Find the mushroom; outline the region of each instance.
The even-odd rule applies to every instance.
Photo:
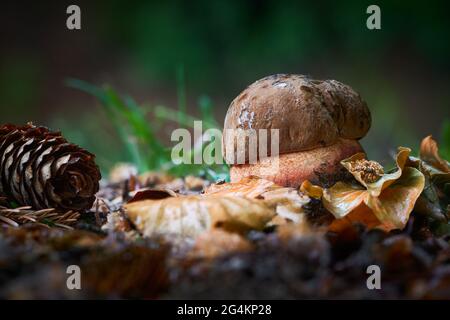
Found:
[[[239,150],[236,136],[223,134],[223,153],[228,160],[231,152],[234,159],[244,151],[245,161],[241,164],[231,163],[230,178],[233,183],[247,176],[257,175],[283,186],[298,187],[305,180],[324,186],[334,184],[345,169],[340,165],[340,161],[358,152],[364,152],[358,140],[365,136],[371,126],[371,116],[367,105],[351,87],[334,80],[314,80],[302,75],[277,74],[263,78],[252,84],[235,98],[228,109],[224,124],[224,129],[236,129],[251,130],[268,129],[270,134],[270,129],[279,129],[278,170],[261,170],[267,168],[277,155],[269,151],[266,156],[259,155],[252,164],[248,157],[249,141],[245,141],[245,150]],[[226,146],[234,146],[231,150]]]

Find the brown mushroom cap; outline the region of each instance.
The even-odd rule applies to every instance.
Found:
[[[302,75],[277,74],[263,78],[252,84],[233,100],[226,115],[224,129],[279,129],[279,153],[282,154],[307,150],[334,145],[340,139],[358,140],[366,135],[371,125],[371,116],[367,105],[353,89],[346,85],[334,80],[314,80]],[[226,134],[222,145],[226,146],[228,142]],[[236,154],[236,141],[234,150]]]

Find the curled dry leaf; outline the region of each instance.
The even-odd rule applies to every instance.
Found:
[[[433,139],[431,135],[423,139],[420,146],[420,159],[425,162],[425,163],[433,173],[437,174],[441,174],[450,173],[450,166],[448,162],[440,157],[439,155],[437,142]]]
[[[274,224],[278,224],[285,219],[297,223],[301,221],[301,215],[303,212],[303,206],[310,201],[309,197],[304,194],[300,193],[294,188],[284,187],[278,185],[270,181],[255,176],[251,176],[242,179],[238,182],[213,185],[206,189],[205,193],[208,195],[238,196],[263,200],[267,205],[275,210],[278,216],[275,220]]]
[[[385,189],[401,177],[402,173],[411,151],[409,148],[399,147],[396,159],[396,164],[397,168],[391,173],[384,173],[384,171],[380,165],[374,161],[365,160],[365,154],[361,153],[356,154],[351,157],[341,161],[341,164],[354,176],[356,180],[364,186],[371,196],[378,197],[384,189]]]
[[[438,146],[435,140],[433,140],[431,136],[427,136],[422,142],[420,148],[420,159],[410,157],[410,163],[415,167],[419,169],[424,175],[430,179],[430,182],[438,188],[439,196],[443,197],[445,192],[446,186],[450,185],[450,166],[448,162],[440,157],[438,151]],[[450,197],[450,194],[446,193],[445,196]]]
[[[417,202],[416,207],[417,211],[438,220],[445,220],[450,199],[450,167],[447,161],[441,158],[439,155],[437,142],[430,135],[422,140],[420,147],[420,158],[410,157],[408,165],[412,166],[422,172],[425,177],[425,185],[424,190]]]
[[[323,195],[322,200],[325,208],[333,214],[336,219],[329,227],[332,232],[341,230],[350,223],[359,222],[370,228],[378,228],[388,231],[395,229],[403,229],[407,222],[417,200],[424,187],[424,175],[415,168],[405,167],[411,149],[400,147],[396,159],[397,167],[393,172],[385,173],[382,167],[376,162],[365,160],[363,154],[357,154],[342,161],[342,165],[351,173],[360,184],[352,184],[339,182],[329,189],[323,189]],[[304,187],[305,191],[311,190],[311,186],[306,184]]]
[[[147,200],[130,203],[124,206],[127,214],[144,236],[163,235],[176,238],[194,238],[206,231],[217,228],[232,232],[242,233],[252,229],[261,230],[275,215],[274,211],[263,202],[259,200],[242,197],[233,197],[218,195],[211,195],[207,196],[185,196],[173,198],[168,198],[160,200]]]

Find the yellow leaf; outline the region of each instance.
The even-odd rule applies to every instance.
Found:
[[[380,227],[387,231],[404,228],[414,207],[416,201],[420,195],[424,187],[425,179],[422,173],[416,169],[410,167],[406,167],[401,178],[396,181],[388,188],[383,191],[379,197],[368,197],[366,203],[367,206],[371,208],[373,212],[380,222]]]
[[[323,195],[323,201],[324,207],[334,215],[338,219],[345,217],[348,214],[360,205],[368,196],[368,191],[359,186],[348,184],[341,182],[339,182],[329,189],[325,189]]]
[[[334,231],[342,230],[350,224],[357,222],[364,224],[368,228],[378,228],[388,231],[396,229],[404,229],[416,202],[424,187],[425,179],[423,175],[417,170],[407,166],[403,171],[403,175],[388,188],[384,190],[379,197],[374,197],[364,190],[359,190],[354,187],[341,183],[335,188],[336,185],[324,193],[324,205],[328,210],[334,214],[337,219],[330,225],[329,230]]]
[[[371,209],[367,207],[364,203],[362,203],[343,218],[341,219],[336,219],[332,222],[328,228],[329,231],[339,233],[351,226],[354,223],[360,223],[365,226],[369,229],[372,229],[380,226],[380,223],[376,216],[373,213]]]
[[[369,228],[380,228],[387,231],[404,228],[407,222],[416,202],[424,188],[425,182],[425,177],[419,170],[409,167],[405,167],[410,152],[408,148],[400,147],[396,158],[397,168],[394,172],[380,175],[376,181],[368,183],[367,179],[379,174],[380,166],[364,159],[364,154],[357,154],[341,162],[363,186],[339,182],[332,187],[324,190],[322,200],[325,208],[329,211],[339,220],[332,223],[329,230],[338,230],[354,222],[361,222]]]
[[[365,172],[360,170],[356,171],[353,170],[353,164],[359,160],[364,160],[365,156],[362,152],[357,154],[340,162],[355,178],[359,182],[370,192],[371,196],[376,197],[380,195],[382,191],[388,187],[398,179],[399,179],[402,174],[402,171],[408,159],[408,157],[411,151],[409,148],[399,147],[398,152],[396,158],[396,162],[397,168],[394,172],[390,173],[382,174],[379,179],[374,182],[369,182],[365,180],[363,175]]]
[[[323,188],[319,186],[313,185],[310,181],[306,180],[305,180],[300,187],[300,191],[304,193],[310,197],[317,199],[321,199],[323,195]]]

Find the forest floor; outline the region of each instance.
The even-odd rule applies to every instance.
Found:
[[[227,249],[229,238],[210,241],[206,237],[207,246],[198,245],[198,240],[175,243],[162,237],[145,237],[123,213],[122,206],[134,193],[136,181],[128,179],[122,182],[103,184],[98,195],[98,199],[91,212],[83,213],[71,228],[51,227],[45,224],[27,223],[17,227],[5,223],[0,226],[0,297],[5,299],[106,298],[219,299],[403,299],[450,299],[450,236],[435,236],[424,216],[413,212],[405,228],[401,231],[368,230],[365,226],[356,224],[340,232],[315,232],[303,233],[298,229],[273,226],[247,232],[242,237],[245,242]],[[199,178],[166,179],[156,174],[146,186],[160,190],[172,189],[183,195],[198,195],[210,183]],[[315,199],[309,205],[306,215],[309,223],[327,220],[327,214]],[[69,290],[67,267],[76,264],[82,271],[81,290]],[[381,289],[371,287],[368,266],[379,266]]]

